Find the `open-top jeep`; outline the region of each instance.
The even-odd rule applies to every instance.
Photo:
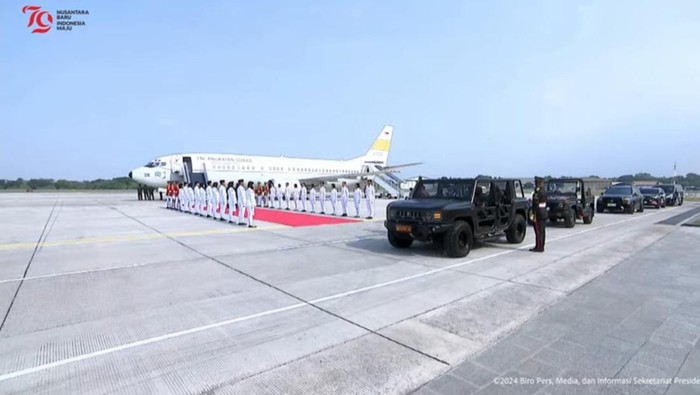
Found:
[[[582,219],[584,224],[591,224],[593,219],[595,210],[595,200],[590,188],[585,186],[582,179],[559,178],[561,179],[550,179],[546,181],[547,206],[549,215],[550,222],[556,222],[560,219],[564,219],[565,228],[570,228],[574,227],[576,219]]]
[[[489,239],[499,237],[505,234],[508,242],[517,244],[522,242],[527,230],[526,216],[530,205],[525,197],[520,180],[510,179],[490,179],[484,178],[466,179],[442,178],[440,179],[422,179],[417,183],[412,196],[408,199],[390,203],[387,208],[387,219],[385,223],[388,233],[388,239],[391,245],[398,248],[408,248],[416,240],[441,244],[449,257],[464,257],[470,252],[475,239]]]

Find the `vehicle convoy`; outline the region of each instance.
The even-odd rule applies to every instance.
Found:
[[[653,207],[658,208],[666,207],[666,198],[665,193],[663,189],[658,187],[640,187],[640,192],[642,193],[643,197],[644,206],[649,206]]]
[[[678,184],[665,184],[661,185],[656,186],[664,190],[666,197],[666,205],[671,206],[682,205],[684,201],[684,190],[682,186]]]
[[[550,179],[546,181],[547,204],[550,222],[556,223],[559,219],[563,219],[566,228],[571,228],[575,226],[576,219],[582,219],[584,224],[588,224],[592,223],[595,211],[595,201],[592,193],[590,187],[586,187],[582,179],[566,178],[559,179]]]
[[[389,243],[396,248],[409,248],[415,239],[422,242],[432,242],[441,246],[449,257],[465,257],[474,246],[474,241],[495,238],[505,235],[508,242],[518,244],[523,241],[527,229],[526,216],[530,205],[524,195],[521,181],[513,179],[464,178],[441,178],[439,179],[420,179],[414,188],[413,195],[407,199],[393,202],[388,205],[386,225]]]
[[[623,211],[632,214],[636,210],[640,212],[644,211],[643,197],[638,187],[625,184],[619,184],[609,187],[598,199],[596,205],[596,210],[599,214],[606,210],[613,211]]]

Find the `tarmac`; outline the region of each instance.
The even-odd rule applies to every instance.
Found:
[[[700,227],[679,227],[700,208],[698,204],[627,214],[596,214],[592,225],[548,226],[546,253],[529,253],[535,238],[530,228],[523,245],[487,242],[462,259],[447,258],[431,245],[415,244],[410,250],[397,250],[388,245],[382,219],[387,201],[377,200],[377,219],[355,223],[299,227],[259,222],[256,229],[243,228],[165,209],[163,202],[137,201],[135,194],[107,193],[0,193],[0,320],[0,393],[364,393],[523,393],[600,392],[699,393],[700,385],[617,385],[605,380],[638,375],[679,378],[698,376],[698,337],[700,333]],[[604,385],[508,385],[499,378],[556,377],[602,377]]]

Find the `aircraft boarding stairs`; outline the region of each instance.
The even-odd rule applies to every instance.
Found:
[[[402,198],[401,187],[402,179],[392,173],[386,173],[384,174],[379,174],[374,176],[374,181],[377,186],[387,193],[393,197]],[[373,171],[380,171],[384,168],[378,165],[374,165]]]

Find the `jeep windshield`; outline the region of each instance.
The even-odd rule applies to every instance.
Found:
[[[632,193],[632,188],[629,186],[613,186],[615,187],[611,187],[603,194],[608,195],[616,195],[620,196],[625,195],[631,195]]]
[[[473,192],[474,180],[423,180],[416,185],[412,198],[417,199],[451,199],[470,200]]]
[[[663,185],[659,187],[664,190],[665,193],[673,193],[675,188],[673,185]]]
[[[573,181],[567,182],[557,181],[547,182],[547,192],[551,195],[575,195],[577,191],[577,182]]]
[[[641,188],[640,190],[642,194],[649,195],[657,195],[659,192],[657,188]]]

